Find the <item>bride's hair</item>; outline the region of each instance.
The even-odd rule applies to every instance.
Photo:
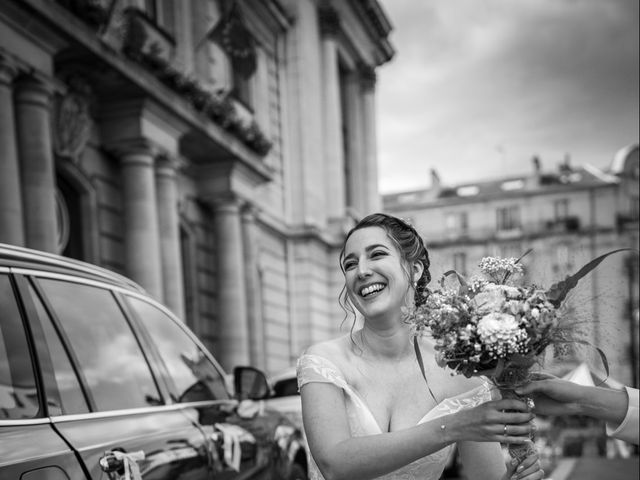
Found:
[[[414,302],[417,307],[425,301],[428,291],[427,286],[431,280],[429,269],[430,265],[429,254],[422,238],[410,223],[400,218],[382,213],[375,213],[367,216],[358,222],[346,235],[339,258],[341,270],[347,241],[354,232],[363,228],[376,227],[382,228],[398,249],[404,262],[405,271],[409,280],[415,291]],[[412,280],[408,266],[415,262],[420,262],[423,266],[423,271],[421,276],[415,284]],[[345,311],[355,315],[353,308],[347,300],[346,286],[344,286],[340,294],[339,303]]]

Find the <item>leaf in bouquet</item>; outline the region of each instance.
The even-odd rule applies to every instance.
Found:
[[[442,278],[443,282],[445,278],[451,275],[455,275],[460,285],[459,292],[457,293],[462,294],[467,293],[468,289],[468,284],[464,277],[456,271],[454,270],[448,270],[450,271],[446,271],[443,275]]]
[[[514,264],[518,264],[524,257],[533,251],[532,247],[526,251],[516,260]],[[512,272],[506,272],[501,282],[504,285],[510,276]]]
[[[566,344],[577,343],[591,347],[595,349],[599,355],[603,365],[606,375],[605,379],[603,379],[599,384],[603,384],[609,376],[610,373],[608,361],[604,352],[600,348],[585,340],[574,339],[572,340],[559,341],[555,343]]]
[[[552,305],[557,308],[561,305],[569,292],[577,285],[578,281],[588,274],[594,269],[607,257],[615,253],[631,249],[627,248],[622,248],[604,254],[592,260],[582,267],[579,271],[572,275],[568,276],[564,280],[552,285],[546,293],[548,299]]]
[[[464,364],[458,368],[459,373],[462,373],[466,378],[470,378],[476,374],[476,370],[472,364]]]
[[[505,368],[506,364],[505,360],[501,357],[498,361],[494,371],[492,375],[492,378],[499,378],[500,376],[503,372]]]

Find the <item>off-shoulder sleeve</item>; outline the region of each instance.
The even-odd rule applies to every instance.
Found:
[[[312,354],[304,354],[298,359],[297,366],[297,377],[299,390],[304,385],[311,382],[332,383],[344,390],[347,386],[346,381],[338,368],[330,361],[320,356]]]

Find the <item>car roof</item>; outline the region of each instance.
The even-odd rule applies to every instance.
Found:
[[[112,271],[89,263],[37,250],[0,243],[0,266],[40,270],[77,276],[107,283],[145,294],[147,293],[140,285],[128,278]]]
[[[270,376],[269,380],[272,385],[280,381],[285,380],[296,379],[296,367],[292,366],[284,370],[278,372]]]

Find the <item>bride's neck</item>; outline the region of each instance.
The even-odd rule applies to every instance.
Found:
[[[404,325],[399,325],[391,329],[380,330],[374,329],[366,325],[360,331],[360,341],[363,351],[374,359],[385,360],[402,360],[413,355],[413,347],[412,340],[413,336],[408,326]]]

